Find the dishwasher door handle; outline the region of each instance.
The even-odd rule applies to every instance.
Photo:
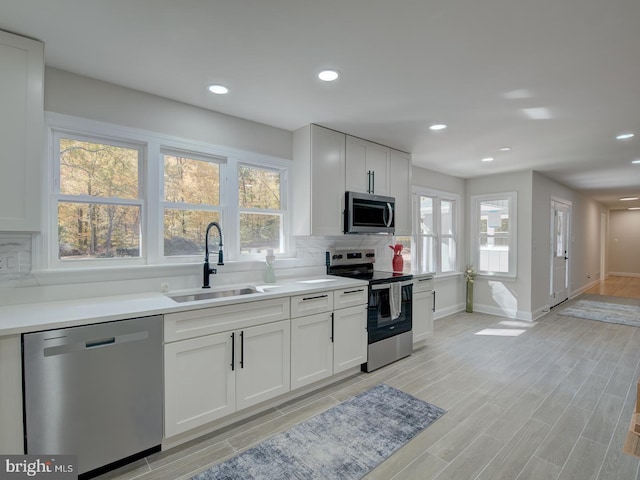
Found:
[[[92,348],[114,344],[115,342],[115,337],[109,337],[111,338],[106,338],[97,340],[89,341],[85,342],[85,348],[90,349],[88,348]]]

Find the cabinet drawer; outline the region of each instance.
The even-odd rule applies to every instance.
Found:
[[[275,299],[256,301],[243,303],[168,314],[164,314],[165,324],[165,343],[242,328],[268,323],[289,318],[289,298],[279,298]]]
[[[367,284],[362,286],[355,287],[334,291],[334,300],[333,309],[335,310],[353,306],[366,304],[368,301],[368,288]]]
[[[291,297],[291,318],[326,312],[333,310],[333,291],[328,291],[296,296]]]
[[[433,290],[433,279],[431,276],[415,277],[414,275],[413,293],[425,292]]]

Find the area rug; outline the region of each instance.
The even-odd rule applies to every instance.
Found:
[[[446,412],[442,409],[384,384],[380,384],[318,415],[268,439],[260,444],[195,476],[192,480],[253,479],[300,479],[345,480],[360,479]]]
[[[561,315],[599,321],[640,327],[640,307],[633,305],[614,303],[601,302],[588,300],[578,300],[572,305],[557,313]]]

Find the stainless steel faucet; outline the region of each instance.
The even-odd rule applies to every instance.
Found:
[[[205,255],[203,269],[203,288],[210,288],[210,274],[216,274],[217,272],[216,268],[210,268],[209,263],[209,232],[212,227],[216,227],[220,238],[218,249],[218,260],[217,265],[224,265],[223,254],[223,234],[220,225],[216,222],[212,222],[207,225],[205,236]]]

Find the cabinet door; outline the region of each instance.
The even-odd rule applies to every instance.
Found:
[[[399,151],[391,150],[389,181],[390,189],[390,196],[395,197],[395,231],[396,235],[412,235],[412,229],[411,187],[411,164],[410,155]]]
[[[1,73],[0,103],[2,111],[0,118],[0,218],[0,231],[40,231],[40,224],[41,161],[43,149],[43,86],[44,64],[43,55],[44,49],[42,43],[5,32],[0,31],[0,69]]]
[[[292,319],[291,324],[291,386],[292,390],[331,376],[333,372],[333,346],[331,340],[331,313],[323,313]]]
[[[335,374],[366,362],[367,360],[367,332],[366,328],[367,318],[366,304],[361,306],[351,307],[334,311],[333,328],[333,335],[334,339],[333,350],[333,373]]]
[[[354,137],[346,136],[346,189],[351,191],[381,195],[389,195],[389,161],[390,149],[386,147],[364,140]]]
[[[290,321],[286,320],[244,329],[236,332],[236,377],[237,387],[236,404],[238,410],[248,407],[290,391]]]
[[[412,306],[412,320],[413,342],[415,343],[425,339],[430,336],[433,332],[433,291],[429,291],[425,292],[413,293]]]
[[[165,380],[164,384],[165,398],[165,437],[171,437],[235,412],[235,376],[231,369],[232,355],[232,333],[222,333],[168,344],[164,348]]]
[[[341,235],[343,231],[343,219],[345,184],[344,174],[345,168],[345,134],[313,125],[311,135],[311,193],[311,226],[311,235]]]

